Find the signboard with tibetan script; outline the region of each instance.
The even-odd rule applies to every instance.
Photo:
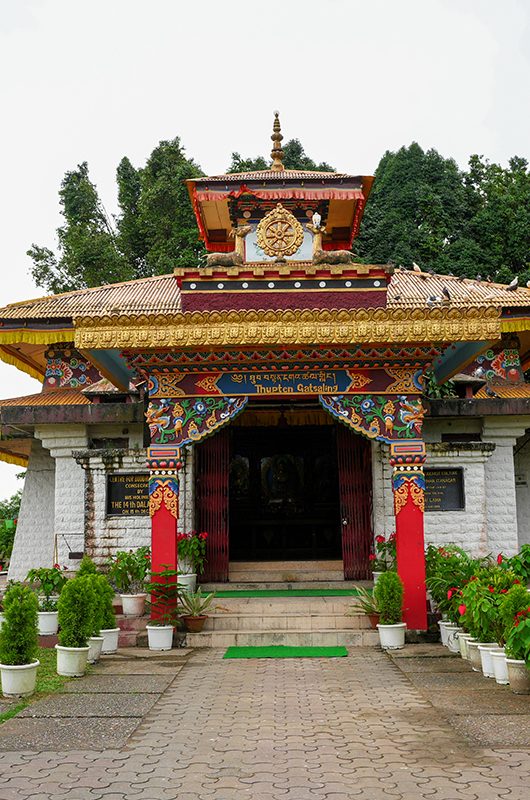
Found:
[[[174,398],[216,396],[226,396],[231,397],[261,395],[335,395],[364,393],[415,394],[422,390],[419,372],[412,374],[409,370],[389,366],[385,368],[369,369],[351,369],[251,370],[203,373],[152,372],[149,377],[149,393],[151,398]]]
[[[463,510],[465,506],[464,499],[463,470],[460,468],[425,468],[425,475],[426,486],[425,493],[425,509],[427,512],[459,510]]]
[[[107,475],[107,516],[149,516],[148,495],[148,473],[132,473],[126,474],[116,473]]]

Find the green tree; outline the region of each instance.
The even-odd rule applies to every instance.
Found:
[[[36,283],[54,293],[119,281],[132,277],[127,261],[118,248],[114,231],[99,199],[96,188],[89,178],[88,166],[85,161],[74,170],[66,173],[59,192],[61,209],[65,222],[58,230],[58,256],[49,249],[33,244],[28,253],[33,260],[32,274]]]
[[[298,169],[302,170],[334,172],[334,168],[325,162],[318,164],[306,154],[301,143],[298,139],[291,139],[283,147],[283,162],[286,169]],[[239,153],[233,152],[230,166],[227,172],[232,173],[261,170],[265,170],[270,168],[270,160],[262,156],[258,156],[254,158],[242,158]]]

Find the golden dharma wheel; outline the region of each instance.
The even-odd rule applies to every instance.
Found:
[[[267,256],[281,258],[294,254],[302,244],[304,235],[302,226],[294,216],[279,203],[274,209],[265,215],[258,225],[257,230],[257,244]]]

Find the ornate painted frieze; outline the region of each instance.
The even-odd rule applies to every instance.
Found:
[[[323,408],[338,420],[354,431],[370,438],[389,443],[397,439],[416,439],[421,436],[421,430],[425,411],[420,398],[401,395],[393,398],[379,395],[350,395],[328,396],[319,395],[319,400]]]
[[[152,443],[157,445],[170,444],[178,448],[190,444],[197,443],[213,433],[226,424],[244,409],[248,401],[248,397],[226,397],[202,397],[186,398],[179,400],[168,398],[159,399],[155,398],[150,401],[146,413],[146,420],[150,430]]]
[[[44,379],[44,390],[67,387],[71,388],[82,389],[101,380],[101,373],[77,351],[72,343],[59,343],[51,346],[45,353],[46,361],[46,369]]]
[[[198,350],[191,351],[123,352],[128,364],[139,373],[146,374],[155,371],[177,368],[179,372],[201,372],[215,369],[221,372],[238,372],[244,369],[261,370],[266,371],[289,368],[293,370],[308,369],[355,369],[385,367],[391,376],[389,367],[403,369],[403,364],[407,364],[407,373],[412,369],[418,369],[427,362],[433,361],[440,353],[440,349],[433,346],[420,346],[400,347],[333,348],[312,348],[284,349],[280,347],[275,349],[202,351]]]

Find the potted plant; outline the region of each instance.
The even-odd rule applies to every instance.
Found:
[[[508,636],[505,647],[507,669],[510,688],[515,694],[530,694],[530,606],[516,613],[511,630]]]
[[[380,613],[380,621],[377,625],[381,647],[385,649],[401,649],[405,643],[405,632],[406,624],[402,622],[403,588],[403,582],[395,571],[386,571],[380,577],[374,588],[374,593]]]
[[[520,584],[515,584],[509,589],[503,592],[502,598],[500,602],[499,611],[503,627],[503,631],[502,635],[498,640],[499,647],[494,651],[491,652],[492,663],[494,675],[496,682],[502,685],[507,685],[509,682],[505,647],[507,639],[514,625],[514,621],[518,612],[527,609],[529,600],[526,588]]]
[[[93,620],[96,603],[94,590],[88,578],[81,576],[69,580],[62,590],[58,603],[59,627],[59,643],[55,646],[57,651],[57,671],[59,675],[74,677],[84,675],[86,668],[89,649],[88,641],[93,632]]]
[[[387,540],[384,535],[379,535],[375,537],[375,553],[370,554],[369,558],[371,563],[374,584],[376,583],[383,572],[390,570],[395,570],[396,566],[396,533],[391,533]]]
[[[190,531],[178,534],[177,538],[179,577],[179,582],[183,588],[190,592],[194,592],[196,587],[197,575],[203,572],[205,560],[207,533],[203,532]]]
[[[143,616],[145,612],[145,603],[147,596],[145,585],[150,566],[150,547],[144,546],[133,550],[117,552],[115,556],[110,558],[108,563],[109,567],[108,574],[111,581],[116,587],[121,596],[122,608],[124,616],[136,617]]]
[[[88,640],[89,650],[87,659],[89,663],[97,663],[101,655],[104,642],[104,638],[101,634],[101,629],[103,626],[103,620],[104,608],[109,589],[112,597],[112,590],[105,576],[97,573],[89,573],[85,575],[87,581],[94,591],[95,602],[92,623],[92,633]]]
[[[151,582],[145,586],[150,595],[151,620],[146,627],[148,635],[148,646],[150,650],[159,651],[172,649],[174,628],[177,615],[177,605],[182,589],[178,581],[179,574],[177,570],[167,568],[151,574]]]
[[[214,593],[203,595],[200,588],[195,592],[182,592],[179,602],[181,608],[180,615],[185,625],[188,632],[201,632],[208,616],[204,613],[209,609],[214,598]]]
[[[350,614],[355,614],[359,606],[368,617],[371,627],[375,629],[380,619],[380,614],[378,604],[373,591],[365,587],[359,586],[357,589],[357,602],[353,607]]]
[[[26,576],[26,580],[30,582],[35,589],[40,592],[39,597],[38,626],[38,631],[40,635],[53,635],[57,634],[58,625],[57,606],[58,599],[63,587],[67,583],[67,578],[63,571],[67,568],[61,569],[60,565],[56,564],[50,568],[43,567],[31,569]]]
[[[39,664],[37,657],[38,647],[37,615],[38,611],[38,601],[31,589],[18,583],[12,583],[6,591],[4,598],[5,619],[0,634],[0,670],[3,695],[7,697],[22,697],[31,695],[35,690],[37,671]]]

